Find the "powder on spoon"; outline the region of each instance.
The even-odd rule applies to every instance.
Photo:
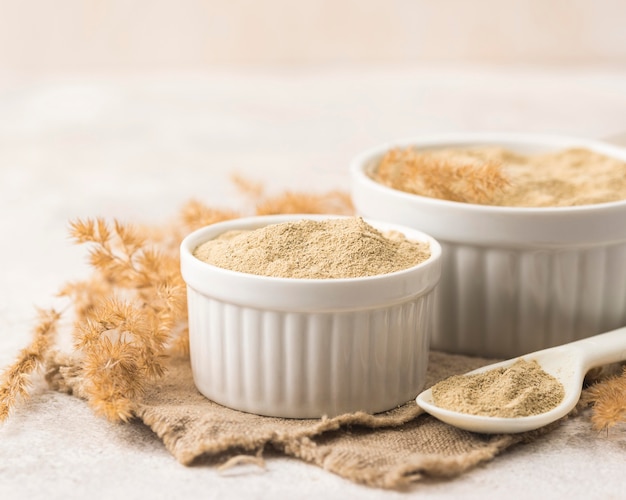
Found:
[[[238,272],[274,277],[320,279],[352,278],[385,274],[409,268],[426,260],[431,255],[428,242],[411,241],[399,232],[382,233],[359,217],[350,218],[315,220],[304,219],[299,221],[274,224],[250,231],[230,231],[199,246],[194,252],[195,257],[213,265]]]
[[[554,408],[563,400],[565,392],[562,384],[555,378],[543,370],[535,360],[529,361],[520,359],[507,368],[499,368],[476,374],[452,376],[433,386],[432,391],[434,403],[442,408],[469,414],[496,417],[521,417],[544,413]]]

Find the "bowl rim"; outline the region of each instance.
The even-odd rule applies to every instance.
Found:
[[[366,170],[371,167],[368,163],[394,148],[421,147],[426,148],[492,146],[512,147],[521,146],[541,147],[550,150],[564,149],[570,147],[582,147],[626,162],[626,148],[599,140],[573,136],[525,133],[475,132],[427,135],[390,141],[370,148],[356,155],[351,161],[350,168],[352,175],[371,187],[410,200],[419,200],[424,203],[450,208],[454,207],[465,212],[512,214],[561,214],[571,212],[590,212],[615,208],[626,209],[626,199],[599,203],[570,206],[550,207],[505,206],[469,203],[430,197],[399,190],[380,183],[369,176]]]
[[[425,294],[437,285],[441,271],[441,246],[434,237],[416,229],[397,224],[364,218],[366,222],[379,229],[400,231],[408,237],[429,243],[431,254],[427,259],[411,267],[390,273],[352,278],[339,278],[319,279],[274,277],[245,273],[222,268],[203,261],[193,255],[193,250],[202,243],[226,231],[234,229],[254,229],[277,223],[295,221],[304,219],[321,220],[335,218],[349,218],[354,216],[327,214],[287,214],[244,217],[220,222],[197,229],[186,236],[180,244],[180,261],[183,278],[186,284],[201,294],[217,299],[259,308],[290,310],[347,310],[362,309],[406,301],[409,297]]]
[[[350,164],[351,196],[357,213],[375,219],[392,221],[406,226],[419,228],[445,244],[450,242],[475,246],[517,249],[533,249],[561,250],[565,248],[603,246],[626,243],[626,200],[569,207],[511,207],[471,204],[421,196],[388,187],[372,179],[365,171],[381,156],[392,147],[436,147],[470,145],[493,145],[541,148],[545,151],[569,147],[585,147],[626,161],[626,149],[594,140],[562,136],[498,133],[458,133],[427,136],[407,140],[391,142],[371,148],[357,155]]]

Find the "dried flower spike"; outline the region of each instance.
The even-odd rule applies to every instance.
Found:
[[[258,215],[318,213],[331,213],[339,215],[348,215],[352,214],[354,210],[350,198],[345,192],[339,191],[333,191],[323,194],[316,194],[288,191],[275,197],[260,200],[257,202],[256,213]]]
[[[496,197],[500,195],[508,185],[508,181],[503,173],[500,165],[492,162],[484,162],[480,164],[467,164],[440,160],[419,152],[411,148],[404,150],[392,150],[386,153],[379,165],[375,174],[376,180],[392,188],[424,196],[461,202],[481,204],[493,203]]]
[[[620,423],[626,422],[626,365],[621,375],[595,384],[589,390],[589,397],[593,404],[591,421],[595,429],[600,430],[609,428]]]
[[[167,356],[188,354],[186,303],[186,287],[180,275],[178,245],[185,234],[198,227],[241,216],[238,212],[211,207],[192,199],[182,210],[179,219],[157,227],[136,227],[115,221],[110,225],[102,218],[77,220],[70,223],[70,234],[78,244],[91,244],[90,257],[94,272],[86,281],[67,283],[59,293],[73,301],[75,317],[73,358],[80,364],[75,368],[82,378],[84,391],[95,411],[114,421],[129,421],[149,381],[164,375]],[[415,151],[390,151],[381,165],[381,181],[400,190],[403,186],[422,194],[479,203],[484,201],[506,187],[506,181],[498,165],[486,163],[482,166],[454,165],[426,161]],[[41,311],[32,343],[20,353],[16,362],[5,371],[0,383],[0,421],[6,419],[16,402],[27,395],[31,375],[41,366],[54,343],[60,316],[56,311]],[[262,186],[239,178],[234,181],[253,200],[257,214],[305,213],[353,213],[349,195],[338,191],[322,194],[288,192],[274,197],[267,197]],[[590,392],[594,406],[592,419],[596,429],[607,428],[626,420],[626,370],[621,377],[598,383]]]
[[[55,340],[60,314],[53,310],[38,310],[38,321],[31,344],[22,350],[14,364],[5,371],[0,382],[0,422],[4,421],[9,415],[10,411],[19,400],[28,396],[28,390],[30,382],[30,375],[42,367],[44,360]]]
[[[90,244],[89,256],[95,275],[84,283],[73,283],[63,288],[62,294],[73,297],[77,308],[74,332],[74,346],[80,356],[85,384],[85,392],[92,407],[109,419],[125,421],[132,417],[133,407],[140,398],[148,382],[164,375],[168,347],[175,333],[186,335],[186,289],[180,273],[177,246],[159,246],[150,240],[150,232],[114,220],[112,228],[102,219],[72,221],[70,232],[76,242]],[[184,341],[176,341],[177,345],[185,345]]]

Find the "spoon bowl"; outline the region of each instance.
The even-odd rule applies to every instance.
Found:
[[[517,433],[534,430],[549,424],[566,415],[576,406],[581,394],[584,377],[591,368],[620,361],[626,360],[626,327],[616,330],[552,348],[546,349],[520,357],[485,366],[468,373],[470,375],[510,366],[520,359],[529,361],[536,360],[543,370],[557,379],[563,386],[565,394],[558,406],[544,413],[529,416],[508,418],[476,415],[441,408],[435,404],[431,389],[427,389],[417,396],[416,402],[423,410],[447,424],[469,431],[488,434]]]

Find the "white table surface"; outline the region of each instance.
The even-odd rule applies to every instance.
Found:
[[[85,250],[72,245],[67,236],[67,222],[75,217],[102,216],[132,221],[159,222],[174,215],[183,202],[193,197],[218,206],[245,207],[245,203],[229,181],[233,171],[266,183],[269,190],[348,188],[347,164],[358,151],[394,139],[443,132],[472,131],[515,131],[564,134],[598,138],[618,136],[626,132],[626,70],[587,68],[430,67],[404,68],[399,67],[218,70],[210,73],[160,74],[133,76],[64,76],[30,79],[5,76],[0,83],[0,367],[6,367],[29,341],[36,308],[55,304],[53,296],[63,282],[86,275]],[[271,455],[265,471],[248,465],[222,473],[208,466],[184,467],[175,461],[149,429],[139,425],[114,425],[94,416],[83,401],[50,391],[37,382],[32,399],[20,406],[0,429],[0,499],[109,498],[441,498],[622,498],[626,493],[626,424],[607,432],[592,432],[587,415],[570,421],[540,441],[517,447],[455,480],[420,483],[404,494],[363,487],[296,460]]]

